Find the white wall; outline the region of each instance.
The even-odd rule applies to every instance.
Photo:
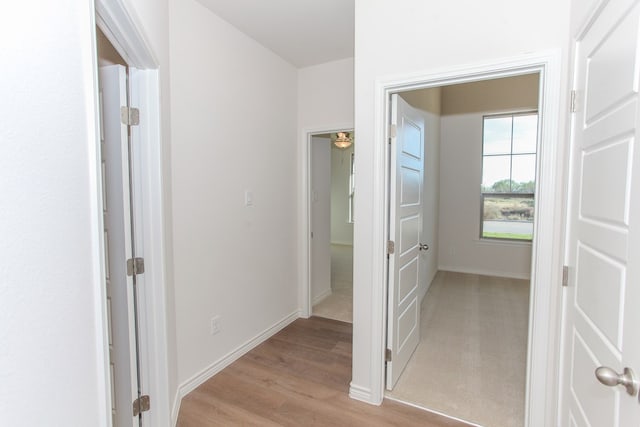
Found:
[[[178,379],[184,392],[206,378],[227,355],[280,322],[291,320],[298,316],[296,229],[297,70],[292,66],[227,23],[193,0],[170,1],[171,98],[173,229]],[[220,316],[220,333],[210,335],[210,318]],[[245,207],[245,189],[253,192],[253,207]]]
[[[441,178],[440,219],[439,232],[442,242],[439,248],[439,269],[444,270],[529,279],[531,270],[531,242],[508,242],[479,239],[480,208],[481,200],[479,196],[482,171],[482,136],[483,116],[487,114],[537,110],[538,104],[538,74],[524,76],[469,83],[445,87],[442,92],[442,147],[440,159],[442,173]]]
[[[331,253],[330,249],[331,227],[332,194],[331,183],[331,154],[332,150],[330,137],[313,136],[311,142],[311,198],[310,202],[311,216],[311,230],[313,234],[311,241],[311,299],[313,306],[331,294]]]
[[[439,269],[443,270],[529,279],[531,263],[531,242],[504,242],[479,239],[480,203],[481,157],[482,119],[482,113],[459,115],[443,116],[441,121],[443,137],[441,157],[442,177],[440,216],[440,228],[441,244],[439,250]]]
[[[93,1],[64,0],[59,2],[40,1],[16,2],[4,6],[0,19],[0,45],[4,65],[0,83],[0,237],[0,419],[3,425],[29,426],[44,425],[106,425],[111,413],[107,408],[104,336],[104,308],[101,297],[103,276],[101,269],[98,182],[99,173],[97,149],[95,79],[95,49],[93,35]]]
[[[354,110],[353,57],[341,60],[304,68],[298,69],[298,121],[299,133],[306,129],[319,130],[335,130],[330,127],[335,126],[341,129],[353,129]]]
[[[307,305],[308,297],[307,290],[310,267],[306,249],[308,242],[308,219],[309,215],[307,206],[310,195],[307,188],[309,176],[308,159],[309,154],[308,137],[309,132],[317,133],[345,129],[353,129],[354,124],[353,83],[353,58],[341,60],[304,68],[298,70],[298,157],[297,161],[298,175],[298,255],[297,262],[299,266],[298,280],[301,285],[299,292],[299,307],[304,311]]]
[[[353,223],[349,223],[349,191],[351,154],[354,153],[355,143],[349,147],[344,149],[337,148],[333,144],[331,147],[331,243],[336,244],[349,245],[353,245]]]
[[[387,79],[414,76],[474,64],[478,64],[532,52],[559,49],[562,53],[563,77],[566,73],[567,60],[566,51],[568,44],[569,0],[543,0],[536,2],[519,2],[459,0],[444,2],[426,2],[419,0],[402,0],[391,2],[380,0],[356,0],[355,54],[355,133],[359,140],[356,162],[359,186],[354,235],[354,319],[352,396],[377,403],[382,399],[381,366],[383,344],[381,338],[382,324],[374,324],[371,320],[381,315],[372,311],[374,306],[382,310],[379,299],[374,302],[372,298],[382,294],[379,270],[383,251],[382,241],[374,241],[374,209],[381,209],[377,203],[380,195],[373,192],[380,177],[374,173],[380,153],[373,144],[385,142],[376,140],[376,120],[383,120],[375,116],[375,83]],[[566,93],[566,79],[562,79],[562,90]],[[559,127],[564,128],[564,116]]]

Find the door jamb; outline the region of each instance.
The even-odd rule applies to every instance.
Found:
[[[300,195],[301,222],[300,227],[300,247],[305,249],[299,254],[300,275],[299,300],[300,316],[304,318],[309,318],[312,314],[311,288],[311,240],[310,236],[311,230],[311,149],[312,137],[319,134],[333,133],[345,130],[353,130],[353,123],[349,124],[335,125],[336,124],[303,129],[301,137],[302,141],[300,153],[301,176]]]
[[[140,337],[140,348],[142,364],[142,390],[151,395],[152,402],[151,411],[147,413],[146,425],[170,425],[171,419],[170,409],[167,345],[165,262],[165,242],[164,229],[161,127],[158,64],[147,41],[140,30],[140,26],[127,9],[122,0],[95,0],[95,18],[97,24],[131,69],[130,84],[132,105],[140,108],[140,125],[133,129],[137,141],[137,189],[134,193],[135,200],[134,217],[145,219],[136,231],[137,246],[144,248],[145,266],[145,289],[140,292],[140,329],[144,331]],[[103,333],[105,372],[109,370],[107,324],[105,320]],[[101,283],[101,293],[103,300],[103,316],[106,320],[106,283]],[[111,384],[108,380],[106,391],[111,409]],[[100,247],[102,268],[105,269],[104,244]],[[98,226],[103,227],[102,209],[99,208]],[[97,77],[97,61],[93,72]],[[111,425],[110,410],[107,425]]]
[[[563,234],[561,191],[557,191],[557,183],[562,182],[562,162],[564,146],[560,142],[560,119],[561,57],[559,49],[508,58],[475,65],[441,70],[436,72],[377,80],[375,92],[374,145],[373,237],[374,247],[370,263],[373,275],[372,297],[371,364],[371,395],[365,400],[378,404],[384,399],[384,353],[385,345],[387,266],[385,260],[385,237],[388,232],[388,215],[386,207],[389,202],[388,186],[389,178],[387,167],[388,162],[385,137],[388,133],[389,99],[391,93],[538,72],[540,73],[540,89],[539,110],[543,119],[540,125],[538,176],[536,192],[539,196],[536,205],[535,227],[536,237],[533,242],[528,344],[525,426],[547,425],[557,411],[557,374],[558,346],[560,313]],[[364,401],[362,392],[352,385],[350,395]]]

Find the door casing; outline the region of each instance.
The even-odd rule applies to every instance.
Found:
[[[558,49],[426,73],[377,80],[375,94],[374,166],[372,228],[374,248],[370,262],[373,278],[371,305],[371,346],[366,353],[371,355],[370,393],[364,393],[360,387],[351,385],[350,397],[380,405],[384,396],[384,360],[386,313],[387,271],[385,243],[388,234],[389,178],[386,143],[390,110],[390,95],[397,92],[540,72],[540,94],[539,109],[541,118],[536,192],[539,196],[536,205],[535,225],[536,237],[532,247],[532,268],[529,322],[526,403],[526,426],[552,425],[557,408],[557,375],[559,340],[562,259],[564,222],[562,196],[567,191],[562,174],[566,148],[560,143],[561,65],[561,54]],[[354,316],[354,343],[361,342],[357,339],[359,319]],[[358,241],[353,245],[358,251]]]
[[[151,396],[151,411],[145,415],[147,425],[175,425],[175,420],[171,421],[167,349],[165,262],[164,221],[163,206],[161,126],[158,66],[148,45],[122,0],[95,0],[95,22],[130,67],[131,104],[140,108],[140,125],[131,129],[136,144],[134,156],[138,162],[133,165],[136,184],[134,218],[144,218],[134,237],[144,249],[145,263],[145,287],[139,294],[139,311],[140,327],[146,332],[141,334],[140,349],[142,364],[143,391]],[[99,348],[103,355],[104,375],[109,379],[109,360],[106,284],[103,280],[100,289],[102,312],[96,314],[103,331]],[[102,197],[95,201],[98,205],[96,223],[99,229],[103,230]],[[111,408],[110,380],[106,380],[105,396],[107,408]],[[98,64],[94,64],[94,82],[95,98],[98,99],[98,87],[97,80]],[[105,271],[104,243],[101,239],[101,271]],[[102,193],[102,182],[97,178],[98,194]],[[103,424],[111,425],[111,410]],[[100,171],[100,158],[96,158],[95,168]],[[99,110],[96,104],[94,113],[98,118]],[[100,153],[99,140],[95,151]],[[174,406],[175,419],[178,411]]]
[[[301,221],[300,228],[299,247],[304,249],[300,253],[298,261],[300,266],[299,275],[299,298],[300,316],[304,318],[309,318],[312,313],[312,300],[311,285],[312,281],[311,274],[312,250],[311,246],[312,242],[310,237],[312,224],[311,219],[312,210],[311,201],[312,194],[311,183],[311,170],[312,165],[311,152],[312,137],[317,135],[334,133],[346,130],[353,131],[353,124],[331,124],[329,125],[305,129],[302,132],[301,138],[303,142],[301,146],[300,155],[301,174],[300,199]]]

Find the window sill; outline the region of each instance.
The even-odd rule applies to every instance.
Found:
[[[477,238],[473,239],[480,244],[487,245],[515,246],[532,246],[532,241],[518,240],[501,239],[493,238]]]

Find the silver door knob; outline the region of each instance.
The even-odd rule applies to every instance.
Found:
[[[429,249],[429,246],[426,244],[424,244],[420,243],[419,246],[419,250],[421,251],[425,251]]]
[[[596,369],[595,374],[598,380],[603,384],[607,386],[614,387],[620,385],[624,386],[628,394],[634,397],[638,391],[638,381],[633,371],[629,368],[625,366],[623,373],[619,374],[611,368],[602,366]]]

